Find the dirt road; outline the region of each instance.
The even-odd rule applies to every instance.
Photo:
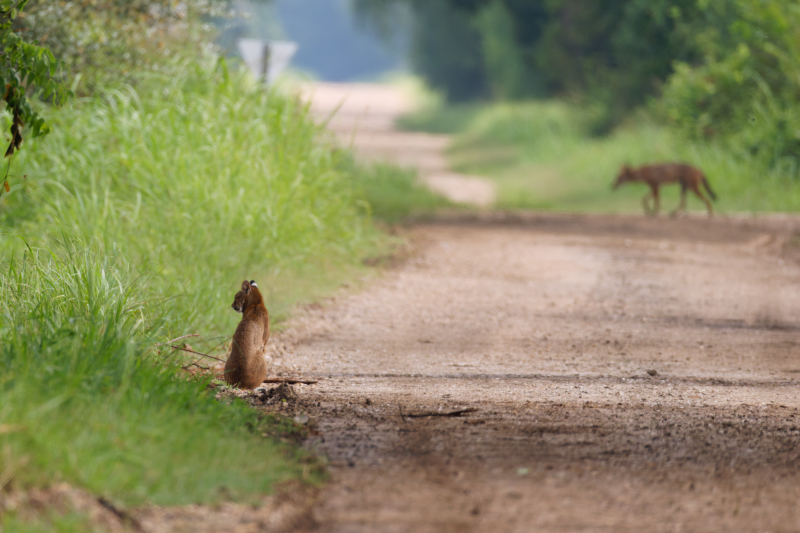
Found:
[[[514,218],[488,215],[478,220],[418,225],[409,230],[411,253],[362,290],[347,293],[294,319],[280,341],[291,348],[279,359],[322,381],[315,386],[297,386],[299,400],[289,408],[305,411],[315,419],[321,436],[309,443],[330,458],[332,481],[320,494],[312,517],[319,532],[682,532],[687,531],[800,532],[800,270],[796,250],[798,221],[791,219],[646,219],[642,217],[533,214]],[[411,415],[449,412],[469,408],[478,410],[458,417]]]
[[[494,185],[484,178],[469,176],[451,171],[444,153],[450,142],[449,136],[412,132],[397,132],[394,125],[397,117],[412,110],[414,104],[410,97],[401,90],[390,85],[366,84],[316,83],[303,88],[304,95],[311,101],[311,112],[333,132],[342,144],[352,148],[360,159],[374,161],[390,161],[404,167],[412,167],[418,169],[421,180],[434,190],[453,201],[488,207],[495,201]]]

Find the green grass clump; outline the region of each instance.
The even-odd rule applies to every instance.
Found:
[[[454,206],[447,199],[434,193],[419,182],[416,170],[403,168],[394,165],[382,163],[376,163],[370,166],[360,167],[352,166],[357,185],[363,192],[372,214],[375,219],[388,223],[395,223],[411,217],[419,216],[431,213],[440,208]]]
[[[641,197],[648,191],[644,185],[632,184],[613,192],[610,187],[622,164],[639,165],[656,162],[683,161],[699,167],[705,172],[720,199],[714,206],[720,212],[800,211],[800,190],[792,167],[769,167],[747,150],[732,143],[703,143],[686,141],[675,131],[643,116],[636,117],[606,136],[598,137],[589,134],[595,113],[592,109],[557,101],[529,101],[524,102],[475,105],[468,107],[430,107],[403,119],[403,124],[415,125],[425,131],[452,133],[457,137],[448,155],[454,170],[493,179],[498,187],[498,207],[610,212],[641,212]],[[677,206],[679,190],[675,185],[663,189],[662,210],[667,211]],[[689,209],[704,209],[700,201],[689,194]]]
[[[214,400],[204,381],[181,379],[175,361],[154,359],[156,354],[148,348],[158,325],[147,319],[144,289],[130,280],[131,269],[122,258],[109,256],[70,238],[54,250],[27,249],[17,258],[0,262],[0,364],[4,370],[0,383],[0,472],[12,474],[15,484],[41,486],[60,479],[127,504],[155,503],[165,505],[193,502],[212,502],[224,498],[241,498],[270,491],[276,482],[302,475],[301,456],[272,440],[260,436],[267,424],[241,401],[226,405]]]

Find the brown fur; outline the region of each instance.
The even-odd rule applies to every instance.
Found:
[[[267,365],[265,357],[265,350],[269,335],[269,316],[261,294],[254,282],[243,281],[242,290],[236,294],[232,307],[238,312],[242,312],[243,316],[235,331],[232,341],[231,351],[225,366],[225,379],[228,384],[249,389],[253,389],[261,385],[267,374]]]
[[[613,186],[614,190],[622,184],[629,182],[641,182],[647,184],[650,188],[650,192],[642,198],[645,214],[657,215],[660,207],[659,194],[659,186],[670,183],[679,183],[681,187],[681,198],[679,206],[672,212],[673,216],[679,211],[684,211],[686,206],[686,189],[691,189],[693,193],[705,203],[710,217],[713,213],[711,202],[704,196],[700,189],[701,183],[712,199],[716,200],[716,195],[711,189],[707,180],[700,169],[681,163],[664,163],[643,166],[637,169],[633,169],[627,165],[623,166]],[[650,210],[649,203],[650,196],[654,201],[654,208]]]

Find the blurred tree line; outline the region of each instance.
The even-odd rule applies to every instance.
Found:
[[[800,154],[800,0],[735,0],[423,0],[353,0],[361,19],[385,32],[391,32],[391,12],[399,3],[410,7],[415,14],[411,59],[416,72],[453,102],[485,98],[568,97],[590,104],[597,111],[594,133],[604,133],[642,104],[656,100],[655,108],[692,138],[737,136],[752,153],[760,153],[774,161],[788,154]]]

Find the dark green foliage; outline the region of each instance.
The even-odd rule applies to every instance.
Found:
[[[49,131],[49,127],[41,115],[31,107],[27,92],[35,90],[40,98],[59,104],[65,100],[70,92],[54,78],[57,72],[58,64],[53,54],[46,48],[32,44],[12,30],[12,22],[19,17],[28,0],[0,0],[0,90],[7,109],[11,115],[9,130],[11,136],[9,145],[5,152],[5,157],[11,157],[22,145],[24,128],[28,126],[33,137],[45,134]],[[8,186],[4,179],[5,187],[8,191]]]
[[[769,166],[779,166],[794,174],[800,167],[800,67],[800,4],[796,1],[780,3],[751,0],[732,0],[724,3],[709,3],[705,10],[708,19],[715,22],[697,34],[696,41],[704,60],[699,63],[681,62],[676,65],[676,72],[666,85],[661,107],[686,136],[694,140],[725,139],[733,143],[735,148],[756,157]]]
[[[565,97],[591,110],[588,131],[594,135],[608,133],[638,107],[660,100],[655,107],[690,139],[732,142],[733,150],[744,152],[771,167],[779,167],[790,175],[800,171],[800,1],[770,2],[758,0],[451,0],[429,3],[418,0],[357,0],[356,7],[366,16],[380,21],[381,7],[404,2],[412,7],[417,17],[415,67],[433,88],[440,89],[452,101],[491,95],[500,101],[528,97]]]
[[[411,48],[411,59],[417,72],[434,88],[442,90],[450,101],[462,101],[486,96],[490,93],[482,52],[480,32],[471,22],[469,17],[450,6],[445,2],[423,2],[415,5],[416,22],[413,32]]]
[[[212,16],[226,16],[228,4],[227,0],[191,0],[184,2],[169,0],[82,0],[78,2],[55,2],[51,0],[28,0],[26,11],[14,24],[14,29],[28,42],[44,42],[62,62],[68,79],[78,78],[76,91],[86,94],[98,87],[120,82],[133,83],[143,71],[167,71],[175,65],[168,60],[182,54],[196,54],[206,48],[213,29],[204,22]]]
[[[693,27],[701,15],[695,0],[658,1],[642,0],[559,0],[550,4],[552,16],[541,39],[535,46],[536,67],[543,75],[551,95],[577,95],[601,105],[605,112],[598,116],[593,129],[596,133],[603,133],[626,116],[630,109],[643,103],[651,96],[656,95],[661,85],[672,74],[674,60],[693,61],[698,57],[697,46],[692,35]]]
[[[554,0],[547,2],[532,0],[452,0],[435,3],[407,0],[416,13],[415,51],[411,61],[433,88],[442,89],[452,101],[491,94],[504,99],[528,96],[582,95],[605,104],[609,109],[608,123],[617,119],[629,109],[644,102],[671,74],[673,60],[692,61],[699,57],[695,40],[691,38],[694,23],[705,15],[694,0]],[[364,16],[380,21],[381,6],[387,7],[402,0],[357,0],[356,7]]]

